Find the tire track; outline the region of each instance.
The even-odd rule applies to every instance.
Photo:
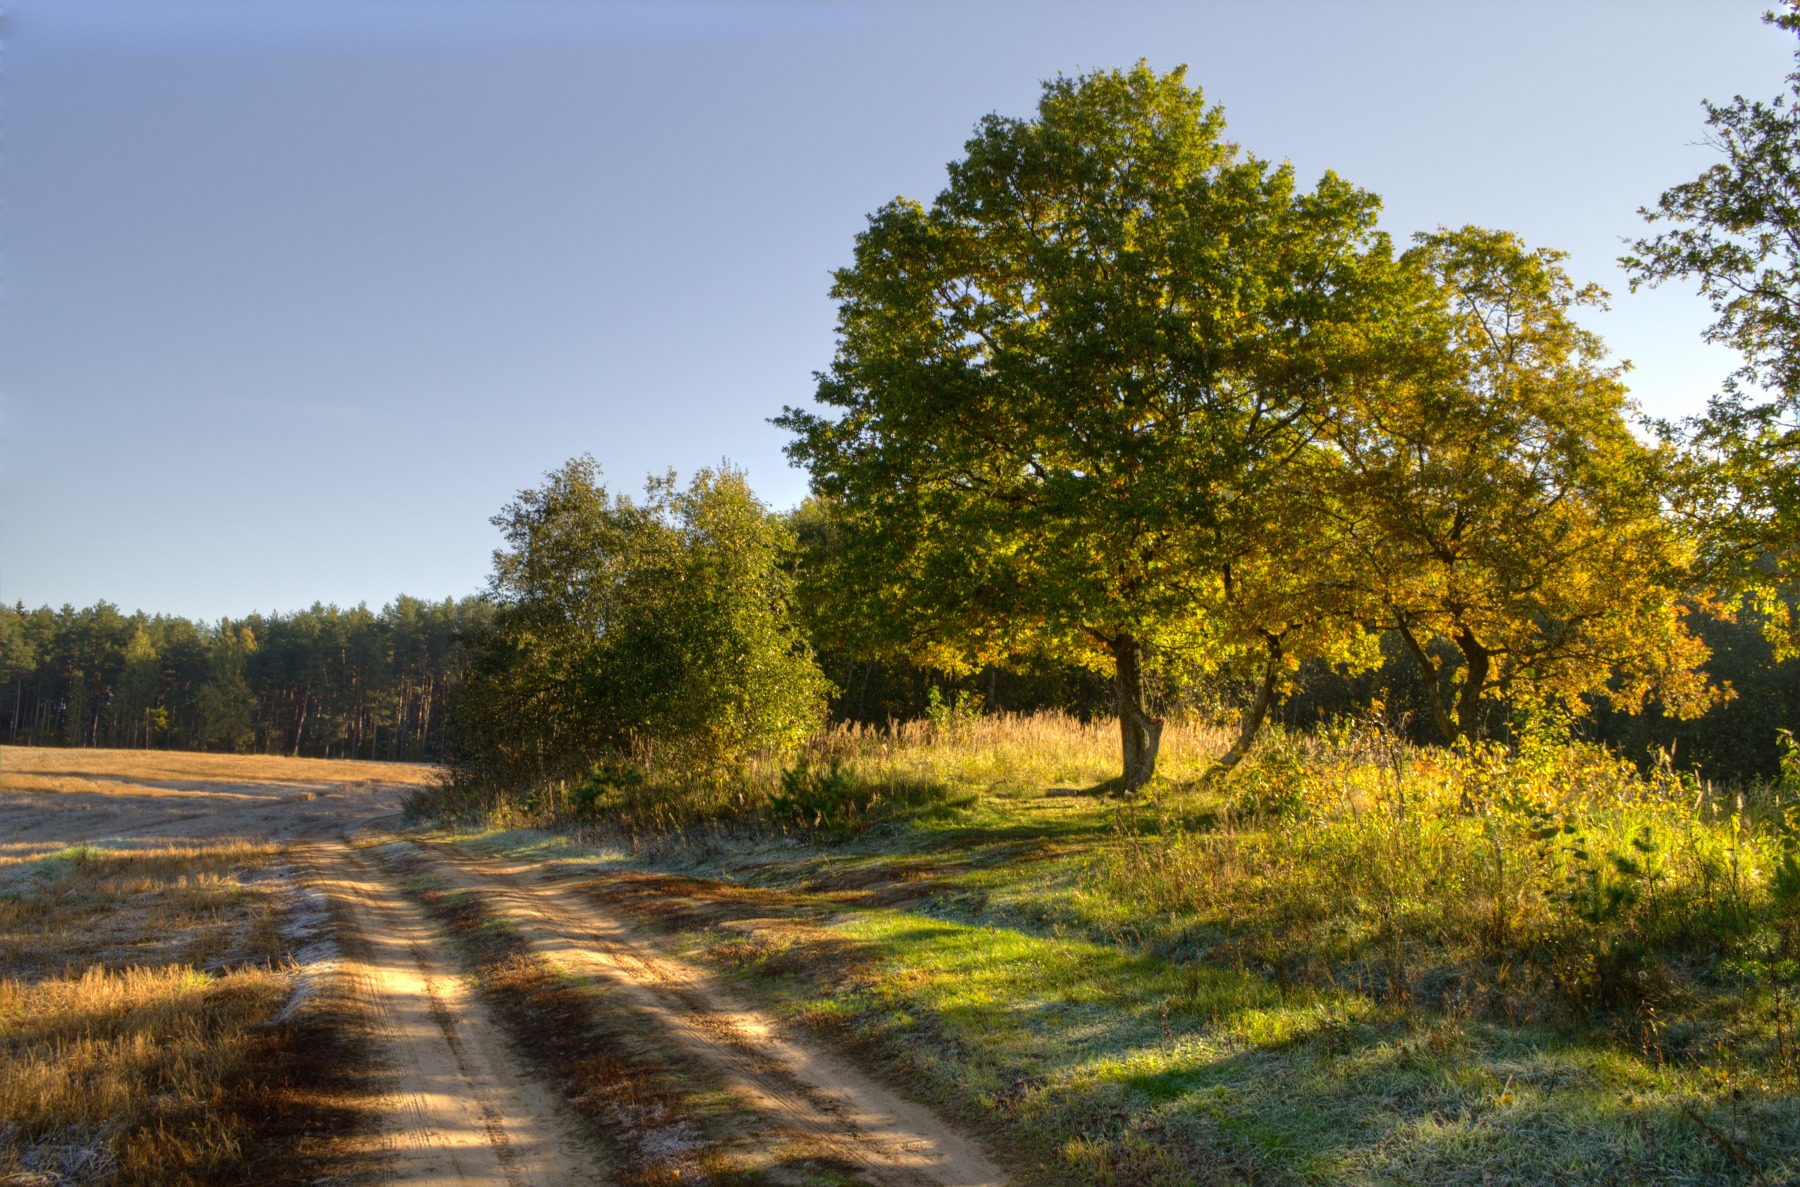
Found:
[[[393,1123],[385,1142],[393,1161],[385,1177],[389,1182],[437,1187],[547,1187],[604,1182],[593,1156],[575,1139],[576,1123],[560,1100],[527,1077],[463,979],[437,952],[444,943],[420,910],[391,887],[369,864],[340,842],[304,846],[297,855],[313,873],[313,883],[339,906],[352,934],[345,937],[352,980],[374,1016],[379,1040],[392,1056],[397,1080],[387,1112]]]
[[[672,1043],[719,1074],[737,1099],[774,1125],[803,1135],[826,1155],[854,1168],[870,1181],[895,1187],[998,1187],[1006,1178],[982,1151],[925,1108],[898,1096],[838,1057],[786,1036],[769,1017],[733,998],[704,971],[655,950],[597,904],[545,879],[536,866],[471,858],[434,845],[421,859],[450,885],[477,892],[518,931],[536,953],[568,971],[593,978],[663,1030]]]

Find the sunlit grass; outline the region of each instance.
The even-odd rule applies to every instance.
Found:
[[[143,964],[182,963],[202,967],[225,959],[249,964],[276,958],[283,948],[276,930],[278,903],[273,895],[245,884],[245,876],[271,862],[278,851],[271,845],[229,840],[218,844],[123,850],[76,847],[29,858],[0,858],[0,969],[13,976],[74,975],[93,967],[117,970]]]
[[[253,877],[279,854],[271,845],[230,843],[117,851],[82,846],[34,857],[0,860],[0,1180],[25,1182],[164,1183],[244,1182],[254,1123],[241,1113],[252,1081],[277,1074],[267,1061],[283,1038],[265,1025],[295,985],[278,927],[280,904],[275,893]]]
[[[1187,1183],[1223,1180],[1353,1183],[1700,1182],[1748,1179],[1738,1155],[1776,1182],[1800,1166],[1800,1124],[1791,1090],[1758,1088],[1727,1055],[1674,1062],[1595,1032],[1458,1018],[1348,990],[1280,986],[1257,972],[1129,955],[1114,946],[890,910],[857,912],[827,929],[774,931],[747,963],[740,929],[687,932],[677,939],[692,956],[722,964],[791,1019],[880,1057],[949,1109],[1023,1142],[1043,1182]]]
[[[110,971],[94,968],[76,976],[50,978],[33,983],[0,979],[0,1115],[7,1123],[0,1135],[0,1171],[66,1176],[67,1181],[172,1182],[215,1179],[241,1165],[244,1152],[241,1124],[220,1108],[228,1083],[249,1073],[268,1039],[259,1029],[291,986],[289,977],[270,969],[245,969],[214,978],[183,965]]]
[[[1667,768],[1644,772],[1593,745],[1543,739],[1451,749],[1407,745],[1372,721],[1299,734],[1274,730],[1230,777],[1205,777],[1229,732],[1203,725],[1170,725],[1158,781],[1130,801],[1106,794],[1119,761],[1113,723],[1071,717],[941,716],[881,730],[845,726],[813,740],[797,766],[754,770],[733,786],[636,785],[573,814],[552,788],[483,821],[481,847],[565,863],[636,862],[773,890],[756,925],[681,926],[674,942],[731,975],[796,1021],[875,1055],[959,1115],[979,1118],[1031,1152],[1041,1181],[1134,1184],[1233,1181],[1387,1183],[1784,1181],[1800,1172],[1800,785],[1715,788]],[[620,901],[654,914],[654,894]]]

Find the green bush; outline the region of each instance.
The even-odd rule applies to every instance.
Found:
[[[602,814],[607,800],[625,792],[641,787],[645,782],[645,773],[633,763],[619,758],[608,758],[594,765],[586,775],[572,787],[569,793],[569,806],[571,814],[582,819],[594,819]]]
[[[495,607],[492,626],[475,641],[471,668],[453,709],[450,761],[457,781],[527,801],[535,789],[585,785],[594,764],[623,753],[667,783],[730,783],[761,757],[785,758],[821,725],[827,684],[792,618],[793,578],[783,564],[791,539],[787,525],[755,499],[740,470],[701,470],[684,490],[671,477],[651,481],[642,502],[608,493],[591,458],[580,458],[551,473],[542,489],[524,491],[495,518],[507,545],[496,553],[489,595]]]

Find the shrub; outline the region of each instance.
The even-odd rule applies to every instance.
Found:
[[[757,501],[737,469],[702,470],[684,490],[671,477],[650,482],[643,502],[608,494],[590,457],[565,463],[540,489],[524,491],[494,519],[508,545],[497,553],[489,593],[496,607],[492,627],[475,645],[471,670],[454,708],[450,756],[456,782],[517,797],[528,789],[584,780],[595,763],[620,753],[680,778],[720,781],[738,773],[759,754],[790,754],[822,721],[826,683],[791,618],[792,579],[782,565],[789,529]]]
[[[1779,821],[1757,813],[1754,796],[1728,796],[1665,767],[1645,775],[1600,747],[1581,743],[1463,744],[1451,749],[1405,748],[1368,730],[1340,728],[1309,737],[1279,737],[1217,790],[1228,810],[1204,813],[1205,787],[1171,792],[1127,821],[1120,843],[1095,869],[1096,889],[1133,909],[1157,912],[1247,958],[1322,981],[1374,981],[1400,996],[1459,993],[1479,1007],[1575,1012],[1633,1007],[1656,996],[1676,965],[1728,956],[1750,944],[1760,928],[1774,928],[1790,958],[1795,940],[1791,904],[1800,902],[1800,859],[1782,841]]]

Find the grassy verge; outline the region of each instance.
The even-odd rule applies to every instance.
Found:
[[[0,1107],[0,1181],[23,1183],[301,1183],[360,1169],[366,1156],[353,1142],[365,1122],[357,1090],[365,1060],[350,999],[328,985],[276,1022],[297,988],[282,930],[284,902],[274,883],[258,877],[279,854],[268,846],[226,845],[128,852],[82,849],[0,863]]]
[[[651,837],[618,823],[601,849],[590,827],[464,839],[552,860],[612,855],[619,873],[591,880],[590,892],[663,928],[686,954],[726,972],[788,1018],[877,1059],[953,1114],[981,1120],[1047,1182],[1606,1183],[1783,1182],[1800,1175],[1800,1096],[1794,1032],[1800,878],[1794,855],[1795,786],[1713,790],[1667,770],[1646,775],[1578,744],[1443,751],[1408,748],[1373,728],[1275,739],[1224,784],[1171,778],[1131,805],[1079,793],[1111,771],[1111,739],[1098,731],[1038,721],[1013,739],[1005,723],[840,742],[839,776],[940,785],[950,810],[845,824],[688,825]]]

